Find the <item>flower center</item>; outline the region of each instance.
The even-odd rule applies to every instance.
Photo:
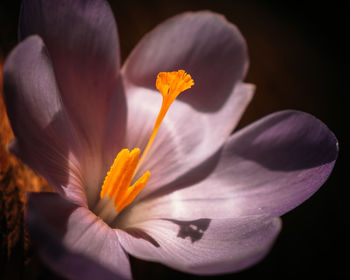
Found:
[[[127,206],[134,201],[136,197],[145,186],[151,175],[149,171],[145,172],[133,185],[130,185],[136,172],[146,156],[155,138],[161,124],[165,116],[171,105],[180,93],[190,88],[194,85],[194,82],[190,75],[183,70],[177,70],[179,71],[167,72],[161,72],[157,75],[156,86],[162,95],[163,99],[161,108],[154,125],[152,133],[140,159],[140,148],[134,148],[131,152],[127,149],[123,149],[119,152],[105,178],[100,194],[101,199],[108,194],[108,198],[114,200],[114,206],[117,212],[121,211]]]

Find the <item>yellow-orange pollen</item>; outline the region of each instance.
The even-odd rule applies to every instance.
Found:
[[[152,133],[140,159],[140,149],[135,147],[131,152],[127,149],[124,149],[119,152],[106,176],[100,192],[101,199],[108,195],[109,198],[114,200],[114,206],[117,212],[121,211],[127,206],[134,201],[136,197],[145,186],[151,175],[149,171],[145,172],[133,185],[129,186],[133,180],[134,175],[145,158],[155,138],[161,124],[165,116],[171,105],[180,93],[190,88],[194,85],[194,82],[190,75],[183,70],[177,70],[179,71],[167,72],[161,72],[157,75],[156,86],[162,95],[163,99],[161,108],[154,125]]]

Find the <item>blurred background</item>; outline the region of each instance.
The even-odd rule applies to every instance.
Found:
[[[292,279],[303,277],[322,279],[350,279],[349,265],[349,239],[350,235],[348,183],[345,179],[345,155],[348,149],[345,138],[345,95],[348,91],[348,46],[345,39],[349,34],[346,15],[350,12],[342,1],[321,2],[305,1],[203,0],[199,1],[191,0],[163,1],[159,0],[139,1],[133,0],[125,1],[109,0],[118,24],[122,58],[125,59],[142,36],[164,20],[176,14],[190,10],[211,10],[225,15],[227,19],[237,25],[247,40],[250,57],[250,69],[246,78],[247,82],[254,83],[257,87],[256,94],[240,124],[241,127],[272,112],[285,109],[295,109],[308,112],[320,119],[335,133],[340,143],[340,154],[334,170],[328,181],[313,197],[297,208],[283,217],[283,229],[270,254],[262,261],[253,267],[238,273],[212,277],[199,277],[175,271],[161,265],[132,259],[132,266],[135,279],[252,279],[267,277],[271,279]],[[43,180],[8,154],[6,144],[12,136],[9,128],[1,99],[0,104],[0,221],[0,279],[63,279],[55,275],[40,262],[30,244],[23,223],[23,209],[26,191],[36,191],[49,188]],[[0,61],[4,59],[8,53],[17,44],[17,24],[20,5],[20,0],[13,0],[0,2]]]

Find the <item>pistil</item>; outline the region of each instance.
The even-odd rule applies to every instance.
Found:
[[[115,159],[113,164],[108,172],[101,189],[100,195],[101,199],[107,195],[109,199],[113,199],[116,212],[120,212],[133,201],[145,186],[151,175],[149,171],[145,172],[134,184],[130,186],[134,176],[147,154],[156,136],[162,122],[171,105],[180,93],[190,88],[194,85],[194,82],[190,75],[183,70],[177,70],[179,71],[167,72],[162,72],[157,75],[156,86],[162,95],[163,99],[162,105],[153,128],[151,135],[140,159],[140,148],[135,148],[130,152],[127,148],[120,151]]]

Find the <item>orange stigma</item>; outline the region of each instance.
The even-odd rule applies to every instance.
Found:
[[[162,95],[163,99],[162,105],[154,126],[151,135],[140,159],[140,148],[133,149],[130,153],[129,149],[124,149],[119,152],[105,179],[101,189],[100,195],[101,199],[107,194],[110,199],[114,199],[114,206],[117,212],[121,211],[127,206],[134,201],[136,197],[145,186],[151,174],[149,171],[145,172],[134,184],[130,186],[134,176],[139,166],[146,156],[153,142],[161,124],[165,116],[171,105],[180,93],[190,88],[194,85],[194,82],[190,75],[183,70],[177,70],[179,71],[167,72],[161,72],[157,75],[156,86]]]

